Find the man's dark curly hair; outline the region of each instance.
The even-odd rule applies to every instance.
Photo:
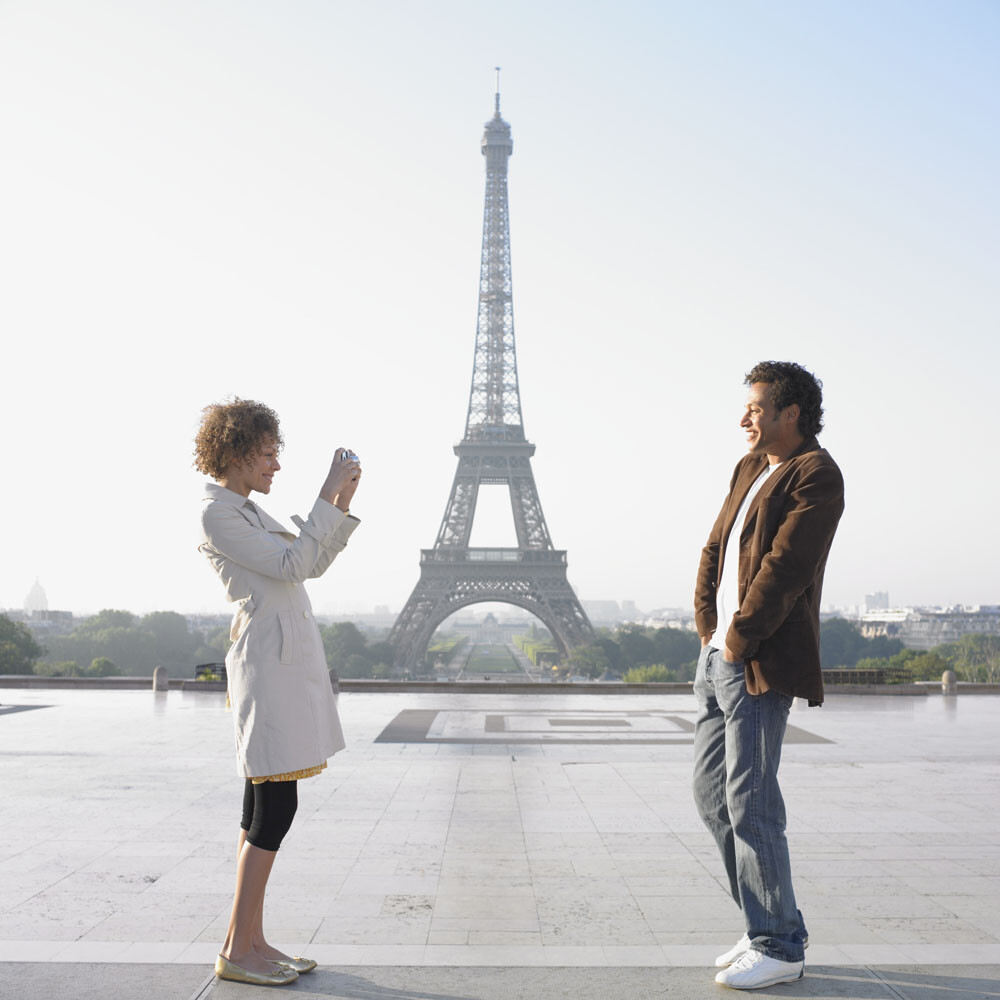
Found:
[[[279,450],[283,443],[278,418],[275,412],[263,403],[234,397],[230,402],[210,404],[203,409],[201,424],[195,440],[195,468],[216,480],[221,480],[232,463],[250,462],[271,441]]]
[[[755,365],[745,377],[745,384],[764,383],[769,384],[769,395],[772,403],[779,411],[798,403],[800,410],[797,425],[800,433],[807,438],[818,435],[823,427],[822,382],[805,368],[794,362],[763,361]]]

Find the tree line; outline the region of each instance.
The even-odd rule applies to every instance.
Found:
[[[193,677],[196,663],[222,661],[229,646],[228,628],[221,628],[210,637],[191,631],[184,616],[175,612],[160,611],[141,616],[120,609],[106,609],[82,621],[69,634],[48,636],[40,643],[25,625],[0,614],[0,673],[52,676],[80,676],[151,675],[156,666],[164,666],[173,677]]]
[[[928,651],[907,649],[900,640],[879,636],[866,639],[855,624],[841,618],[831,618],[821,623],[821,657],[824,668],[844,667],[862,669],[880,669],[893,671],[904,680],[939,680],[946,669],[954,670],[959,681],[991,683],[1000,682],[1000,636],[972,632],[951,643],[941,644]]]
[[[0,614],[0,674],[32,674],[44,676],[147,676],[158,666],[164,666],[172,677],[194,677],[196,663],[222,663],[230,646],[229,626],[220,627],[207,635],[191,630],[184,616],[175,612],[155,612],[142,616],[121,609],[105,609],[82,621],[69,634],[48,636],[40,643],[27,626]],[[342,677],[387,677],[393,662],[393,650],[385,640],[370,640],[351,622],[320,627],[328,666]]]
[[[904,680],[939,680],[944,670],[953,669],[959,680],[977,682],[1000,682],[1000,636],[970,634],[953,643],[941,645],[929,651],[906,649],[901,641],[883,636],[866,638],[855,623],[836,616],[821,622],[820,641],[821,662],[824,668],[884,669],[894,672]],[[614,676],[633,683],[694,680],[701,639],[693,632],[674,628],[655,628],[626,623],[616,629],[598,628],[595,643],[573,649],[568,660],[569,671],[589,677]]]
[[[183,615],[165,610],[141,616],[123,610],[105,609],[78,624],[69,634],[48,636],[42,645],[25,625],[0,614],[0,674],[35,674],[55,676],[151,675],[156,666],[164,666],[174,677],[193,677],[196,663],[222,662],[230,645],[228,626],[206,635],[190,629]],[[938,680],[945,669],[952,669],[963,681],[1000,682],[1000,636],[971,634],[928,651],[907,650],[899,640],[883,637],[865,638],[855,624],[839,617],[821,622],[820,650],[823,668],[888,669],[910,680]],[[611,676],[631,681],[692,681],[701,644],[697,634],[682,629],[625,624],[616,629],[598,628],[595,642],[572,650],[565,665],[566,671],[592,678]],[[350,621],[320,628],[328,667],[344,678],[380,678],[392,675],[393,649],[383,636],[368,636]]]

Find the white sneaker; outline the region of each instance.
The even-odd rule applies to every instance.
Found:
[[[730,949],[726,952],[718,956],[715,960],[715,966],[719,968],[724,968],[730,965],[738,959],[741,955],[750,950],[750,939],[745,932],[737,943]],[[808,949],[808,936],[803,941],[803,948]]]
[[[804,961],[786,962],[765,955],[761,952],[748,950],[730,966],[720,971],[715,978],[716,983],[735,989],[756,989],[799,980],[804,976]]]
[[[750,949],[750,939],[745,932],[735,945],[726,952],[718,956],[715,960],[715,966],[719,968],[724,968],[729,966],[739,957]]]

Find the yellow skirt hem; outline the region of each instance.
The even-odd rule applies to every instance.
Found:
[[[323,763],[295,771],[273,775],[256,777],[250,779],[253,784],[259,784],[267,782],[273,782],[298,780],[314,776],[320,774],[327,766],[327,761]]]

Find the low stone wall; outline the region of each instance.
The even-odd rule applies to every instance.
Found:
[[[0,675],[0,688],[86,689],[95,690],[131,690],[146,689],[153,690],[153,676],[71,677],[48,677],[32,675]],[[172,678],[168,681],[170,689],[190,689],[226,690],[225,682],[197,682],[190,678]]]
[[[375,693],[404,693],[536,694],[540,695],[552,693],[590,695],[683,694],[692,692],[691,682],[628,684],[621,682],[571,683],[567,682],[425,681],[342,679],[335,685],[341,692]],[[101,690],[153,690],[153,676],[123,677],[45,677],[33,675],[0,675],[0,688],[78,689]],[[922,696],[942,693],[941,683],[936,680],[906,684],[826,684],[826,695],[897,695]],[[227,690],[224,681],[197,681],[191,678],[171,678],[168,685],[171,690],[218,692]],[[1000,684],[958,682],[957,696],[964,694],[1000,694]]]

